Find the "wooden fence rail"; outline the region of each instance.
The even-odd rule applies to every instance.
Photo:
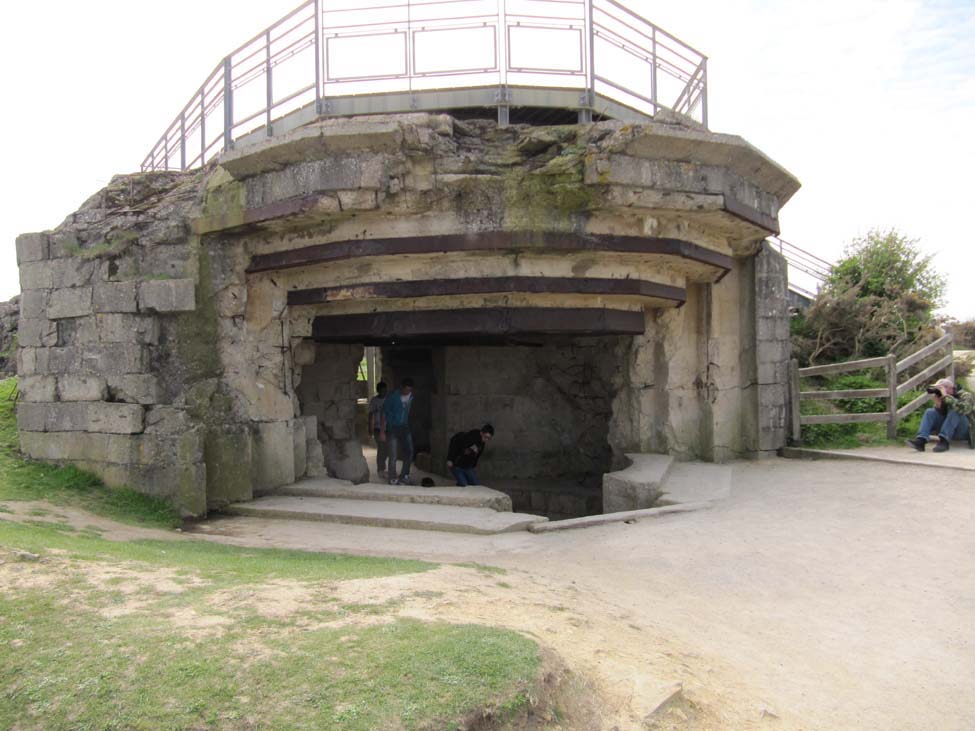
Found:
[[[954,365],[952,351],[953,336],[947,333],[935,342],[899,361],[892,355],[839,363],[799,368],[797,360],[792,360],[790,370],[791,430],[794,443],[801,444],[801,427],[805,425],[886,422],[888,438],[895,439],[898,421],[905,418],[924,405],[930,398],[930,394],[924,393],[898,409],[898,397],[915,389],[943,371],[950,378],[954,379]],[[833,391],[800,391],[800,379],[880,368],[884,368],[887,384],[885,388],[861,389]],[[848,414],[801,415],[801,401],[849,399],[862,399],[881,398],[886,401],[886,411]],[[901,374],[942,351],[946,354],[902,383],[899,383]]]

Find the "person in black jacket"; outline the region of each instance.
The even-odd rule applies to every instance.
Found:
[[[494,429],[492,425],[486,424],[479,429],[457,433],[451,438],[448,449],[447,466],[457,481],[457,486],[475,486],[479,484],[475,468],[480,457],[484,451],[486,443],[490,441],[494,434]]]

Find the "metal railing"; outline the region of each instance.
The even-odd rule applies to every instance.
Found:
[[[807,275],[820,284],[825,283],[831,274],[833,264],[779,237],[770,237],[769,241],[785,258],[790,268]],[[809,300],[814,300],[817,294],[795,283],[790,276],[789,288]]]
[[[676,111],[707,125],[707,57],[615,0],[367,0],[308,0],[226,56],[206,78],[145,157],[142,170],[185,170],[201,165],[247,136],[273,136],[276,125],[302,111],[306,120],[343,112],[332,105],[339,98],[407,94],[409,108],[450,108],[446,95],[441,106],[422,94],[493,86],[500,124],[507,124],[512,88],[528,87],[577,92],[580,121],[588,121],[614,104],[647,118],[662,110]]]
[[[792,359],[790,370],[791,431],[793,441],[797,444],[801,443],[801,427],[805,425],[886,422],[888,439],[896,438],[897,423],[925,405],[932,398],[926,391],[898,409],[898,398],[918,389],[942,372],[954,380],[953,335],[947,334],[899,362],[892,353],[886,356],[839,363],[800,368],[797,360]],[[884,368],[887,384],[885,388],[835,391],[800,391],[800,379],[805,378]],[[801,415],[801,401],[820,400],[879,399],[885,399],[886,408],[884,412]],[[921,363],[942,352],[946,354],[900,383],[901,374],[917,368]]]

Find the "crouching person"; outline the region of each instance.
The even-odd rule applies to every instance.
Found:
[[[492,425],[486,424],[479,429],[457,433],[451,438],[448,449],[447,466],[456,481],[457,486],[474,486],[479,485],[476,469],[479,458],[483,453],[486,445],[494,435],[494,429]]]
[[[951,440],[968,440],[971,445],[975,406],[975,399],[972,394],[959,388],[949,379],[945,378],[928,387],[927,392],[933,397],[934,407],[925,411],[918,434],[914,439],[908,441],[908,444],[918,451],[925,451],[926,444],[930,441],[936,441],[933,452],[944,452],[949,450]]]

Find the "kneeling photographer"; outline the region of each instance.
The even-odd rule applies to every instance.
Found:
[[[972,394],[956,386],[951,379],[945,378],[928,387],[926,392],[931,394],[935,405],[924,412],[918,435],[906,443],[918,451],[925,451],[926,444],[930,441],[936,442],[933,452],[944,452],[949,450],[951,440],[969,440],[970,447],[974,425],[975,399]]]

